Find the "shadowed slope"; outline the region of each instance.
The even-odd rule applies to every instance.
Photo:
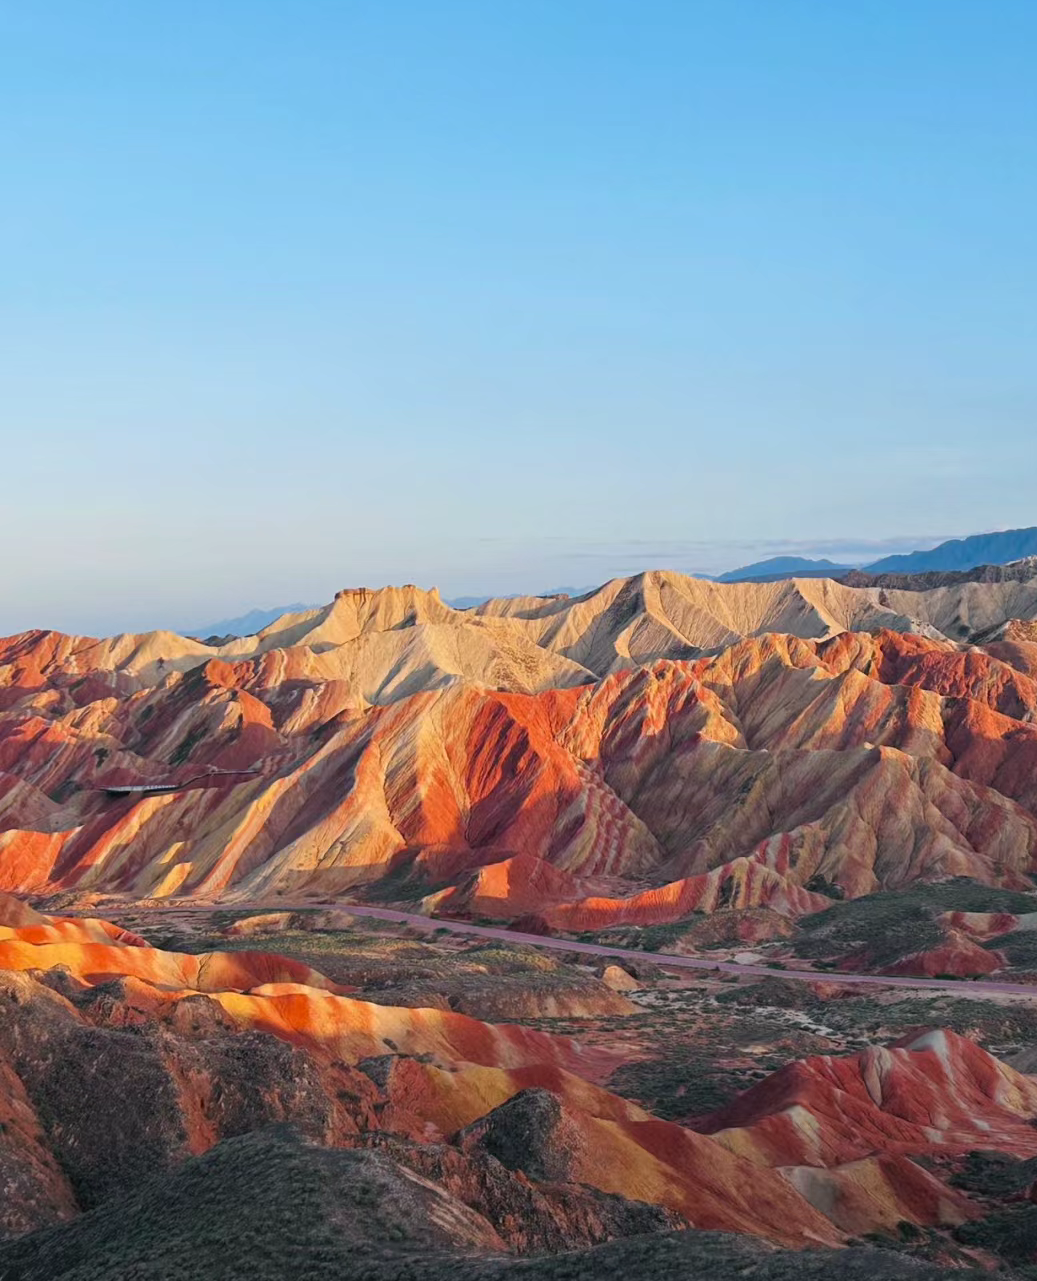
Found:
[[[212,985],[170,986],[138,977],[145,956],[150,974],[185,971],[184,954],[166,953],[105,922],[42,918],[8,901],[0,902],[20,969],[0,971],[0,1079],[10,1103],[0,1138],[0,1166],[9,1194],[0,1228],[11,1234],[88,1212],[75,1229],[54,1230],[0,1249],[0,1264],[72,1270],[120,1243],[118,1206],[131,1206],[140,1250],[154,1235],[165,1252],[179,1248],[148,1219],[161,1197],[171,1205],[208,1169],[233,1184],[239,1134],[258,1169],[270,1161],[292,1179],[292,1198],[313,1196],[312,1250],[341,1229],[363,1254],[369,1243],[410,1243],[416,1252],[558,1249],[628,1232],[663,1230],[677,1223],[745,1232],[791,1247],[837,1244],[847,1234],[902,1224],[955,1225],[978,1214],[974,1202],[906,1159],[910,1154],[962,1153],[981,1144],[1015,1156],[1037,1156],[1037,1085],[961,1037],[938,1031],[848,1057],[815,1057],[792,1063],[692,1129],[659,1119],[601,1085],[623,1056],[516,1025],[493,1025],[447,1011],[377,1004],[321,989],[315,972],[309,982],[261,982],[247,992]],[[359,1225],[331,1208],[352,1188],[371,1184],[389,1219]],[[240,953],[241,964],[261,976],[286,962],[275,955]],[[295,1124],[306,1140],[252,1133],[281,1121]],[[97,946],[112,956],[108,973],[92,971]],[[349,1157],[311,1146],[356,1149]]]
[[[618,1056],[514,1024],[493,1025],[447,1011],[375,1004],[320,990],[321,975],[309,982],[262,981],[248,992],[214,986],[219,971],[204,977],[208,957],[187,958],[143,946],[132,935],[106,948],[106,970],[97,973],[96,944],[21,940],[45,927],[31,923],[11,930],[0,965],[17,972],[0,973],[0,1063],[25,1101],[20,1136],[30,1143],[27,1199],[50,1206],[53,1217],[71,1209],[70,1187],[81,1209],[97,1205],[132,1183],[143,1163],[158,1171],[264,1120],[297,1119],[325,1143],[383,1127],[422,1143],[440,1142],[524,1092],[556,1100],[578,1142],[574,1150],[563,1134],[543,1136],[573,1168],[549,1181],[590,1185],[602,1192],[661,1205],[698,1224],[756,1232],[788,1245],[839,1240],[837,1231],[778,1175],[754,1172],[750,1164],[707,1138],[655,1118],[593,1082],[614,1070]],[[291,963],[276,955],[241,953],[241,968],[272,972]],[[189,979],[187,959],[200,961],[196,985],[166,986],[154,978]],[[17,970],[48,976],[62,995]],[[118,931],[86,921],[83,935]],[[55,921],[45,928],[70,933],[73,923]],[[251,1045],[251,1065],[233,1052]],[[120,957],[124,967],[118,984],[111,983]],[[68,1173],[68,1187],[56,1172],[59,1165]]]
[[[956,874],[1023,889],[1037,855],[1037,647],[1017,632],[986,651],[909,633],[892,594],[823,581],[721,585],[651,572],[608,584],[584,597],[499,601],[462,613],[414,587],[343,592],[327,607],[280,619],[258,635],[212,647],[162,634],[97,641],[32,632],[0,644],[0,890],[239,898],[367,893],[452,912],[531,917],[575,929],[675,920],[693,911],[764,907],[791,916],[819,908],[826,885],[850,896]],[[961,585],[992,618],[1005,591],[1021,610],[1037,579]],[[944,610],[950,589],[910,593],[917,618]],[[113,801],[105,787],[164,783],[180,790]],[[728,649],[703,657],[701,645],[727,643]]]
[[[862,1249],[786,1254],[745,1238],[695,1232],[642,1236],[555,1258],[506,1259],[490,1224],[459,1200],[376,1152],[329,1152],[308,1147],[281,1130],[232,1139],[166,1177],[150,1179],[126,1198],[96,1210],[67,1227],[48,1230],[0,1247],[0,1269],[22,1281],[101,1281],[142,1272],[155,1281],[236,1281],[247,1274],[254,1281],[278,1281],[290,1275],[332,1281],[348,1276],[361,1281],[551,1281],[584,1276],[616,1281],[637,1275],[676,1279],[708,1276],[716,1281],[736,1281],[751,1275],[757,1281],[862,1281],[880,1276],[889,1281],[928,1281],[946,1275],[944,1269],[897,1258],[886,1251]],[[981,1275],[961,1270],[962,1281]]]
[[[946,1031],[932,1031],[910,1038],[894,1048],[875,1048],[845,1058],[815,1058],[793,1063],[746,1092],[729,1107],[707,1119],[701,1127],[731,1149],[765,1165],[836,1165],[882,1151],[907,1154],[940,1149],[955,1153],[986,1145],[1022,1156],[1037,1155],[1037,1133],[1031,1123],[1037,1112],[1037,1083],[998,1060],[967,1039]]]

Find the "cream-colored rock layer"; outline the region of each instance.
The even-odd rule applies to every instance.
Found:
[[[492,600],[472,611],[452,610],[437,593],[413,587],[345,590],[324,608],[283,616],[257,634],[212,647],[167,631],[95,639],[52,635],[40,654],[40,633],[25,634],[38,674],[119,673],[133,689],[146,687],[215,659],[233,663],[277,652],[303,651],[296,658],[318,678],[346,680],[363,702],[376,703],[441,685],[453,677],[514,690],[534,690],[577,683],[628,665],[718,649],[748,636],[777,631],[807,639],[823,639],[843,631],[869,631],[882,628],[959,641],[973,635],[992,635],[1013,620],[1037,620],[1037,576],[1021,582],[969,583],[918,592],[844,586],[828,579],[795,579],[772,583],[714,583],[663,570],[611,581],[583,598],[537,597]]]
[[[326,609],[280,620],[260,635],[213,648],[186,641],[183,672],[146,637],[95,641],[35,632],[0,643],[0,889],[255,899],[351,894],[374,882],[410,875],[407,902],[495,917],[533,916],[577,928],[678,919],[692,911],[760,907],[790,916],[823,906],[826,883],[851,896],[955,874],[1022,889],[1037,864],[1037,646],[1012,629],[984,649],[898,630],[841,631],[867,621],[870,597],[825,581],[722,586],[656,573],[610,584],[585,599],[499,602],[482,613],[460,613],[418,589],[343,593]],[[114,800],[104,789],[136,783],[174,784],[179,790]],[[715,654],[700,654],[698,644],[760,625],[784,630],[739,638]],[[1027,585],[967,584],[990,592]],[[692,657],[650,657],[666,647]]]

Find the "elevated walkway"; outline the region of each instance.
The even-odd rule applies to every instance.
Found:
[[[123,798],[131,796],[144,796],[178,792],[189,788],[196,782],[232,776],[249,776],[261,774],[260,770],[255,768],[247,770],[216,770],[193,776],[188,779],[178,782],[116,785],[109,785],[96,790],[103,790],[109,798]]]

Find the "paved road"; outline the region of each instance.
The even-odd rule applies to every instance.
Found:
[[[952,992],[960,996],[997,993],[1037,998],[1037,986],[992,980],[969,981],[887,976],[832,971],[778,970],[767,965],[748,964],[658,953],[562,939],[383,908],[345,903],[318,905],[311,903],[300,904],[240,903],[200,904],[196,902],[145,908],[149,912],[211,912],[215,910],[258,912],[340,909],[354,916],[381,919],[418,927],[427,930],[446,929],[452,932],[551,949],[630,961],[650,961],[681,969],[694,969],[763,977],[778,977],[795,981],[835,981],[842,984],[906,988]]]

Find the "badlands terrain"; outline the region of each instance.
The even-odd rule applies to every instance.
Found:
[[[585,596],[498,600],[461,612],[418,588],[343,591],[328,607],[283,617],[255,636],[195,639],[164,633],[96,639],[33,631],[0,642],[0,1279],[364,1277],[902,1277],[1037,1273],[1037,649],[1037,564],[1009,572],[855,585],[822,579],[720,584],[660,572],[612,582]],[[406,912],[409,924],[365,917],[371,907]],[[459,932],[471,922],[492,926],[495,938]]]
[[[1036,1250],[1037,1080],[1026,1074],[1037,1028],[1037,1005],[1028,996],[989,1000],[965,983],[958,992],[854,991],[824,975],[812,984],[682,974],[648,962],[598,965],[590,957],[454,936],[430,921],[422,932],[352,917],[343,908],[261,913],[125,908],[120,921],[42,914],[9,895],[0,901],[0,1276],[26,1281],[126,1278],[447,1277],[879,1277],[1025,1275]]]
[[[495,601],[462,613],[417,588],[343,592],[325,609],[283,618],[258,635],[209,645],[163,632],[97,640],[35,631],[0,642],[0,889],[21,894],[271,903],[347,898],[408,902],[421,912],[523,921],[535,928],[586,932],[627,924],[665,925],[720,908],[761,909],[786,920],[864,895],[953,876],[1020,891],[1029,889],[1037,848],[1037,576],[916,591],[850,587],[818,579],[766,584],[717,584],[660,573],[615,581],[585,597]],[[114,788],[169,788],[113,796]]]

